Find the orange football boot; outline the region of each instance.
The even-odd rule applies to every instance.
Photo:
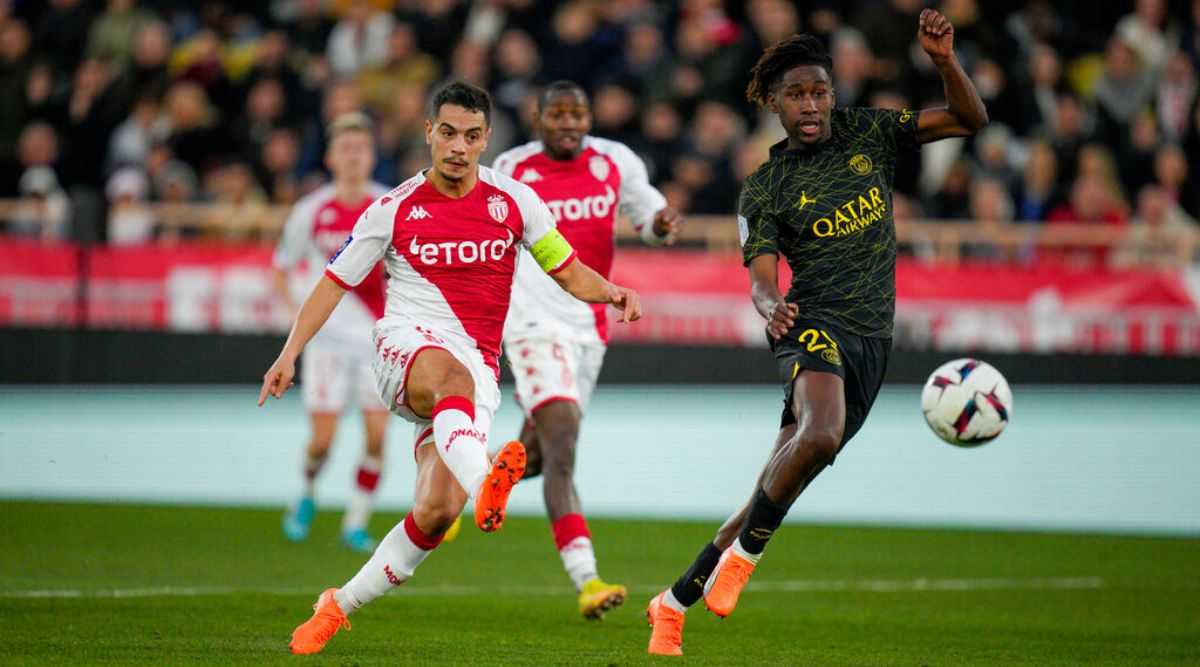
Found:
[[[662,599],[667,591],[664,591],[650,601],[646,611],[649,625],[653,628],[648,648],[648,653],[659,655],[682,655],[682,630],[685,618],[684,614],[663,604]]]
[[[492,462],[492,467],[483,482],[475,502],[475,518],[477,526],[485,532],[492,532],[500,529],[504,521],[506,504],[512,489],[524,474],[526,463],[526,455],[524,447],[519,441],[510,441],[497,453]]]
[[[297,627],[293,633],[290,647],[293,654],[309,654],[319,652],[332,636],[342,629],[350,630],[351,626],[346,616],[337,604],[334,595],[337,589],[329,588],[322,593],[313,607],[315,612],[309,620]]]
[[[736,605],[740,594],[756,565],[736,555],[731,548],[727,548],[722,554],[714,571],[707,580],[704,591],[705,606],[712,612],[722,618],[729,615]]]

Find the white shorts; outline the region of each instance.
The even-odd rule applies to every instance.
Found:
[[[585,410],[595,388],[607,346],[598,342],[591,343],[574,341],[552,334],[542,333],[518,336],[505,341],[505,352],[511,366],[516,385],[516,399],[527,417],[543,405],[555,400],[564,400],[577,403],[581,411]]]
[[[325,346],[308,346],[301,355],[301,372],[303,404],[308,413],[341,414],[349,407],[357,407],[365,411],[386,411],[385,405],[381,404],[375,386],[370,358],[364,354],[348,354],[336,348]]]
[[[414,453],[420,446],[434,442],[432,420],[416,415],[407,404],[406,383],[411,363],[423,349],[435,348],[447,351],[471,373],[475,387],[475,426],[486,446],[488,432],[501,399],[496,372],[485,363],[483,355],[471,342],[452,332],[422,326],[401,318],[389,317],[379,322],[374,329],[375,352],[372,363],[378,396],[392,413],[414,424]]]

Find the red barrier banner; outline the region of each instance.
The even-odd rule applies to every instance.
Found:
[[[1200,271],[1070,270],[1049,267],[976,264],[933,266],[902,258],[897,266],[897,314],[895,336],[898,347],[955,351],[1010,351],[1200,355]],[[74,246],[0,240],[0,326],[74,326],[81,318],[90,327],[205,332],[285,332],[289,324],[287,314],[271,290],[270,247],[190,244],[82,250]],[[646,316],[637,324],[610,327],[616,341],[673,344],[765,345],[764,323],[750,303],[748,274],[737,253],[716,253],[698,250],[623,248],[617,254],[614,280],[641,292]],[[789,273],[781,264],[781,283],[786,285]]]

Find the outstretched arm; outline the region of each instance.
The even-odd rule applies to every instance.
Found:
[[[796,304],[786,303],[778,285],[778,256],[774,254],[765,254],[754,258],[749,265],[751,281],[751,294],[754,305],[759,314],[768,320],[767,331],[777,341],[794,325],[794,320],[798,315],[798,308]]]
[[[923,49],[930,55],[943,80],[947,106],[939,109],[922,110],[918,118],[917,143],[926,143],[946,138],[970,136],[979,131],[988,121],[987,111],[975,87],[958,61],[953,48],[954,29],[948,20],[936,10],[926,9],[919,16],[918,40]]]
[[[614,305],[623,312],[617,322],[631,322],[641,318],[640,297],[635,291],[612,284],[576,258],[569,261],[565,266],[551,274],[555,281],[565,290],[577,299],[590,303],[605,303]]]
[[[327,276],[323,276],[300,308],[286,343],[278,358],[264,376],[262,388],[258,402],[259,407],[263,405],[268,395],[281,398],[285,391],[291,387],[295,372],[295,362],[303,348],[324,323],[347,291]]]

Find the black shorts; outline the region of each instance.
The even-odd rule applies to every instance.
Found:
[[[802,369],[831,372],[843,378],[846,412],[841,448],[861,429],[881,387],[891,351],[891,338],[871,338],[844,332],[837,328],[815,320],[796,320],[795,325],[778,341],[768,338],[776,359],[777,370],[785,392],[780,428],[797,423],[792,408],[792,397],[795,378]]]

